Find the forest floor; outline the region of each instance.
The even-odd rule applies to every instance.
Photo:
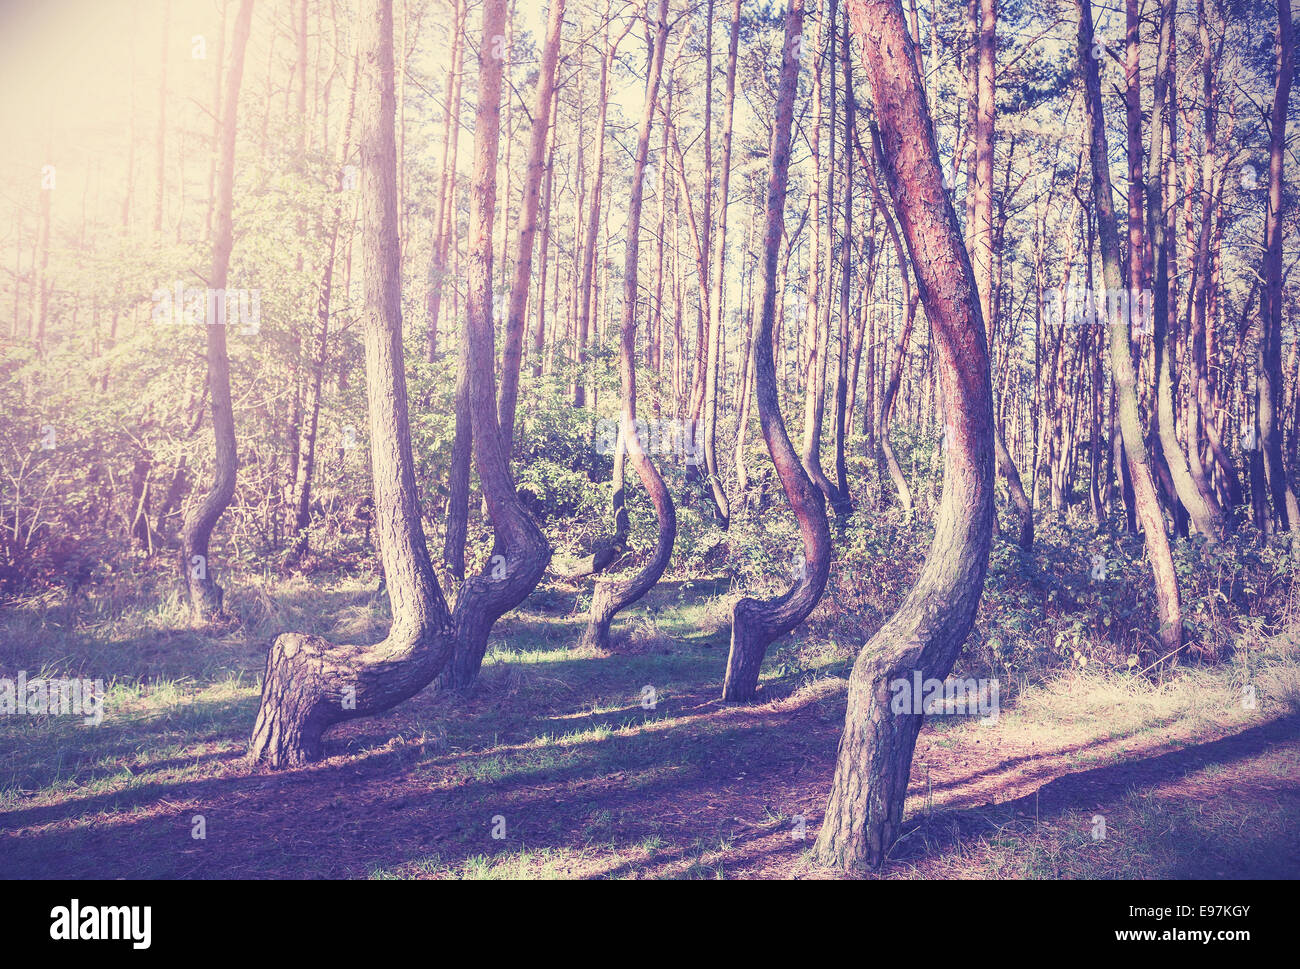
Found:
[[[664,583],[615,626],[615,647],[607,653],[573,649],[583,622],[572,588],[546,584],[519,610],[498,623],[479,684],[468,696],[426,692],[386,715],[342,725],[327,736],[326,759],[302,769],[273,773],[249,770],[241,756],[257,711],[267,639],[276,631],[305,630],[352,642],[382,639],[386,607],[362,579],[295,578],[264,585],[234,583],[235,620],[217,630],[188,628],[175,601],[148,608],[101,596],[28,602],[0,614],[0,675],[76,672],[111,683],[101,726],[67,716],[0,716],[0,877],[191,878],[594,878],[841,878],[812,864],[810,853],[829,788],[845,707],[850,648],[787,638],[769,653],[758,704],[728,707],[717,700],[728,648],[725,602],[714,584]],[[1175,670],[1161,684],[1114,672],[1067,671],[1004,693],[996,723],[965,716],[929,717],[916,747],[905,834],[876,878],[1299,877],[1300,866],[1300,643],[1278,638],[1252,660],[1262,702],[1244,710],[1239,667]]]

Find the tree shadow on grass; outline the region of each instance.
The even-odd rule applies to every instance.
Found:
[[[581,852],[591,844],[593,825],[622,847],[661,838],[665,857],[705,839],[744,834],[769,811],[797,799],[809,777],[827,774],[839,724],[823,724],[821,731],[791,728],[801,710],[732,710],[706,707],[666,729],[613,734],[572,744],[511,751],[432,751],[415,743],[326,761],[308,768],[271,775],[250,773],[243,765],[223,764],[221,775],[178,781],[140,779],[128,789],[0,814],[0,873],[10,877],[359,877],[377,869],[401,869],[414,860],[434,855],[453,868],[474,857],[548,848]],[[506,818],[507,838],[491,839],[492,818]],[[207,839],[191,838],[194,817],[204,816]],[[618,868],[595,863],[591,875]],[[819,758],[815,773],[808,772],[809,760]]]
[[[86,785],[123,773],[158,748],[207,746],[246,739],[245,722],[250,723],[256,711],[256,699],[248,697],[215,701],[193,701],[148,715],[115,717],[109,709],[101,725],[83,725],[77,716],[71,730],[61,725],[52,731],[47,723],[51,718],[24,718],[29,722],[10,726],[10,739],[16,745],[9,758],[14,763],[4,771],[8,785],[21,791],[39,791],[64,779]],[[196,758],[180,756],[159,761],[143,761],[143,772],[154,773],[195,764]],[[6,814],[0,812],[0,831],[9,826]],[[30,733],[24,736],[23,726],[30,726]]]
[[[888,859],[893,870],[930,861],[1010,825],[1031,825],[1015,834],[1031,838],[1037,824],[1059,825],[1079,814],[1075,827],[1083,838],[1096,814],[1101,816],[1115,833],[1137,837],[1154,870],[1146,873],[1161,878],[1294,878],[1300,876],[1300,777],[1291,777],[1253,788],[1207,791],[1205,781],[1193,777],[1207,768],[1241,766],[1279,746],[1293,747],[1300,738],[1300,718],[1290,717],[1262,724],[1216,740],[1058,776],[1024,796],[967,809],[944,811],[912,818]],[[1231,845],[1213,831],[1212,818],[1202,818],[1207,801],[1215,799],[1225,811],[1243,814],[1264,798],[1273,797],[1277,827],[1243,831],[1237,825]],[[1161,816],[1186,814],[1175,823],[1155,826],[1166,830],[1144,831],[1142,799],[1155,796]],[[972,778],[959,778],[952,786],[957,787]]]

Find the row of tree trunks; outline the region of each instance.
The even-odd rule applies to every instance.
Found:
[[[1125,455],[1133,489],[1133,507],[1145,533],[1145,543],[1155,582],[1160,622],[1158,636],[1166,652],[1176,653],[1182,646],[1182,624],[1179,592],[1168,539],[1143,432],[1132,353],[1132,329],[1129,314],[1119,312],[1109,321],[1111,365]],[[1094,34],[1090,0],[1075,0],[1079,13],[1078,56],[1084,72],[1086,114],[1090,140],[1093,192],[1105,287],[1109,293],[1120,293],[1124,288],[1108,158],[1108,144],[1102,105],[1098,58],[1093,56]]]

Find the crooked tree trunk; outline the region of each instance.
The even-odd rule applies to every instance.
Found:
[[[743,597],[733,606],[731,647],[722,694],[724,701],[738,702],[754,699],[761,665],[768,644],[803,621],[820,600],[829,572],[831,548],[824,496],[809,477],[789,437],[780,408],[772,342],[773,321],[776,297],[775,276],[786,200],[794,100],[796,96],[804,14],[803,0],[791,0],[786,14],[782,64],[771,139],[760,278],[759,321],[753,336],[755,393],[762,433],[784,490],[799,524],[803,550],[796,572],[797,582],[781,596],[767,601]]]
[[[180,564],[193,615],[204,622],[222,613],[223,591],[214,579],[208,550],[212,531],[234,495],[238,467],[225,319],[209,320],[206,329],[208,377],[215,446],[214,479],[208,494],[187,514],[182,528]],[[208,277],[212,292],[225,293],[233,241],[233,194],[238,100],[252,15],[252,0],[242,0],[234,27],[222,114],[222,140],[217,181],[218,198],[215,208],[216,225],[212,240],[211,265]],[[209,299],[209,313],[214,307]]]
[[[503,71],[502,59],[492,55],[493,39],[504,34],[507,0],[485,0],[479,60],[478,106],[474,130],[475,178],[470,197],[466,316],[470,404],[474,457],[487,509],[497,535],[500,552],[492,556],[481,575],[467,577],[458,595],[455,610],[455,648],[449,664],[440,677],[440,686],[460,689],[471,687],[479,674],[492,624],[531,593],[548,566],[552,549],[519,500],[510,470],[509,455],[499,421],[495,376],[495,335],[492,308],[493,234],[499,140],[499,111]]]
[[[1163,517],[1155,487],[1139,409],[1131,345],[1131,328],[1128,314],[1120,312],[1109,322],[1111,364],[1124,451],[1132,484],[1134,509],[1144,528],[1146,549],[1154,576],[1161,624],[1158,634],[1165,652],[1176,652],[1182,645],[1182,623],[1178,588]],[[1094,198],[1105,285],[1108,292],[1117,293],[1123,290],[1119,243],[1108,161],[1108,145],[1102,106],[1098,59],[1093,56],[1093,24],[1090,0],[1075,0],[1079,13],[1078,57],[1084,71],[1085,106],[1088,123]]]
[[[667,22],[668,0],[660,0],[656,17],[656,31],[636,151],[628,212],[628,240],[624,270],[623,315],[619,366],[622,390],[621,431],[628,457],[649,495],[656,512],[658,531],[655,545],[647,564],[631,578],[603,581],[595,587],[588,623],[582,639],[583,644],[603,649],[608,647],[610,624],[619,611],[640,599],[658,580],[667,566],[676,537],[676,515],[672,499],[660,474],[651,461],[636,431],[637,396],[635,363],[637,318],[639,234],[643,194],[644,171],[649,151],[649,141],[669,28]]]
[[[323,731],[342,721],[381,712],[416,694],[442,669],[453,649],[453,623],[431,565],[420,520],[412,459],[402,347],[401,293],[396,206],[396,167],[392,0],[365,0],[360,13],[361,93],[362,242],[365,284],[365,349],[376,528],[394,619],[387,637],[375,646],[335,645],[319,637],[291,632],[277,637],[269,651],[260,708],[248,750],[249,761],[274,769],[295,766],[320,757]]]
[[[840,742],[835,777],[814,854],[821,863],[843,867],[881,863],[899,834],[912,757],[922,714],[892,714],[890,684],[914,675],[942,680],[949,673],[973,623],[986,575],[993,523],[993,416],[989,358],[976,281],[947,192],[919,74],[916,51],[906,29],[899,0],[850,0],[849,8],[879,117],[889,190],[907,242],[922,301],[931,324],[948,441],[943,497],[935,520],[935,534],[922,571],[903,604],[860,653],[851,674],[845,730]]]

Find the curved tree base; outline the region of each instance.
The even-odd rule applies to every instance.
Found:
[[[190,579],[187,585],[188,596],[190,601],[191,613],[195,620],[208,624],[224,617],[224,588],[212,580],[202,580]]]
[[[423,690],[445,664],[453,645],[449,629],[398,645],[393,637],[373,646],[336,645],[320,637],[301,633],[285,633],[276,638],[269,649],[260,708],[248,749],[248,762],[274,769],[292,768],[321,758],[323,735],[331,726],[350,719],[377,714],[389,709]]]
[[[771,606],[754,599],[742,598],[733,605],[731,644],[722,693],[722,701],[738,703],[751,702],[756,698],[759,675],[767,647],[774,637],[770,624],[763,619]]]
[[[597,583],[591,595],[591,608],[578,647],[605,650],[610,648],[610,627],[619,611],[645,594],[645,588],[638,593],[631,587],[646,574],[643,572],[632,579],[620,581],[612,579]],[[657,573],[645,586],[647,590],[660,579]]]
[[[722,695],[724,701],[746,701],[754,698],[762,660],[768,644],[800,622],[817,606],[830,570],[830,535],[821,485],[829,485],[819,467],[815,447],[802,463],[789,439],[779,403],[772,337],[777,292],[776,262],[782,231],[798,70],[797,59],[783,55],[772,135],[765,207],[758,323],[752,335],[754,391],[762,434],[782,488],[799,525],[803,561],[795,585],[780,596],[765,602],[743,597],[733,606],[731,646]],[[791,0],[786,12],[784,48],[796,47],[803,31],[803,0]]]
[[[648,590],[656,584],[666,569],[675,543],[676,533],[675,510],[664,489],[661,497],[666,503],[656,509],[661,517],[657,543],[653,557],[639,573],[627,580],[612,580],[597,584],[594,590],[588,624],[579,642],[579,646],[607,650],[610,646],[610,630],[613,619],[623,609],[641,599]]]
[[[978,300],[979,292],[943,180],[915,48],[906,26],[901,3],[850,1],[848,10],[873,93],[889,190],[900,219],[932,333],[944,403],[946,454],[942,498],[925,564],[906,600],[857,656],[850,679],[847,709],[830,796],[813,855],[819,862],[844,868],[882,863],[900,832],[914,746],[923,718],[919,698],[895,710],[895,688],[947,677],[973,625],[986,575],[994,515],[995,433],[987,342]]]
[[[262,763],[273,769],[301,766],[320,757],[324,730],[333,723],[324,675],[324,655],[331,645],[317,637],[293,633],[277,636],[269,650],[260,708],[248,749],[249,763]],[[341,700],[334,705],[341,712]]]
[[[889,686],[898,671],[873,665],[856,667],[851,678],[846,724],[839,748],[836,778],[813,856],[822,865],[843,869],[880,866],[901,833],[903,810],[915,743],[923,719],[920,714],[898,715],[891,711]]]
[[[452,657],[436,679],[436,687],[440,690],[468,690],[476,682],[486,650],[487,639],[492,625],[501,613],[493,615],[457,608],[452,615],[456,625]],[[485,580],[480,576],[469,576],[461,588],[457,602],[458,607],[472,599],[483,595],[481,587]]]
[[[588,623],[579,642],[579,647],[608,650],[610,646],[610,630],[613,619],[620,607],[618,603],[619,598],[617,586],[627,584],[615,581],[608,581],[597,584],[593,592],[593,597]]]
[[[529,519],[525,529],[528,536],[525,550],[520,554],[507,557],[504,577],[493,579],[486,575],[469,576],[459,592],[453,613],[454,633],[454,646],[450,660],[438,677],[438,688],[463,691],[471,688],[477,680],[486,651],[490,632],[497,619],[517,606],[531,594],[549,565],[552,549],[540,531]]]
[[[656,545],[652,557],[643,569],[630,579],[599,582],[594,589],[588,624],[580,640],[580,645],[603,649],[609,649],[611,624],[617,613],[642,598],[647,591],[656,584],[668,565],[675,542],[677,530],[675,508],[662,479],[642,451],[633,460],[654,505],[659,523]]]
[[[809,556],[801,579],[782,595],[772,600],[764,601],[746,597],[737,601],[732,608],[731,643],[722,693],[723,702],[746,703],[757,699],[760,670],[768,646],[803,621],[821,599],[829,573],[829,556],[830,542],[827,519],[812,484],[806,480],[792,488],[803,495],[801,503],[809,508],[806,546]]]

